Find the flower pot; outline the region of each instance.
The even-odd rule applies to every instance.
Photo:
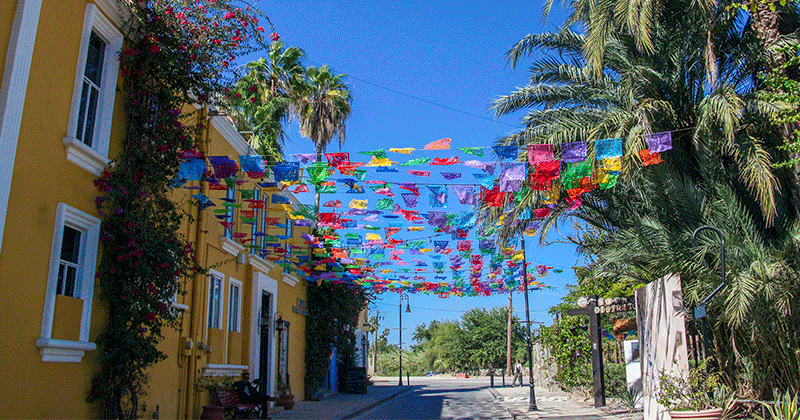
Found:
[[[669,413],[672,419],[679,419],[702,420],[717,420],[721,419],[724,410],[721,408],[715,408],[711,409],[696,411],[670,411]]]
[[[284,409],[289,410],[293,409],[294,405],[295,405],[294,396],[292,395],[288,395],[284,396],[278,396],[275,401],[275,405],[284,407]]]

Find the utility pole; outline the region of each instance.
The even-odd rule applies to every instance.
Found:
[[[510,291],[508,298],[509,302],[508,309],[507,337],[507,364],[506,373],[511,375],[512,369],[512,323],[513,305],[512,303],[513,291]]]
[[[523,268],[523,279],[527,330],[527,350],[529,365],[529,404],[528,411],[537,411],[538,409],[535,397],[534,382],[533,370],[534,368],[532,354],[532,345],[531,324],[529,312],[528,283],[528,274],[526,257],[525,252],[525,238],[523,234],[521,238],[521,245],[523,258],[522,262]]]

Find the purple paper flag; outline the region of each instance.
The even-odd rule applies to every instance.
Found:
[[[312,154],[308,153],[310,154],[293,154],[292,156],[294,157],[304,164],[312,162],[316,162],[316,154]]]
[[[455,193],[461,204],[467,205],[471,205],[475,204],[474,188],[470,185],[453,185],[452,187]]]
[[[428,219],[429,225],[434,226],[440,227],[445,225],[447,221],[444,212],[436,212],[432,211],[428,213]]]
[[[649,148],[650,153],[660,153],[672,149],[672,142],[671,131],[667,131],[658,133],[648,134],[644,136]]]
[[[515,163],[511,164],[503,164],[503,173],[500,180],[500,191],[505,192],[515,192],[520,190],[522,182],[525,177],[525,166],[521,163]]]
[[[418,203],[419,197],[417,194],[411,193],[402,193],[401,195],[404,200],[407,207],[412,208],[416,207],[417,203]]]
[[[222,179],[227,178],[231,176],[236,175],[238,169],[235,161],[226,156],[209,156],[211,163],[214,168],[216,177]]]
[[[442,172],[441,174],[445,179],[450,180],[458,178],[459,178],[463,175],[460,173],[456,173]]]
[[[579,141],[577,142],[564,143],[561,145],[562,155],[562,161],[571,163],[578,162],[585,160],[587,155],[587,143],[584,141]]]

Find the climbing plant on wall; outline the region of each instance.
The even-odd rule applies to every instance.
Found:
[[[320,284],[312,283],[308,285],[307,294],[310,315],[306,323],[306,357],[305,398],[310,399],[324,383],[330,362],[336,363],[344,369],[355,366],[355,357],[356,337],[354,332],[358,325],[358,317],[361,310],[367,303],[370,297],[364,289],[343,283],[321,282]],[[337,360],[331,362],[330,355],[335,346],[337,353]]]
[[[101,192],[95,201],[102,220],[101,236],[102,250],[97,276],[101,297],[109,312],[108,322],[97,340],[102,351],[100,367],[93,380],[89,400],[101,402],[103,415],[109,418],[137,418],[147,379],[146,370],[167,356],[158,349],[164,328],[176,325],[179,313],[170,303],[180,290],[180,280],[203,271],[195,262],[193,246],[178,232],[182,222],[189,216],[169,192],[178,171],[180,157],[195,151],[204,125],[195,115],[181,112],[189,104],[209,104],[216,93],[223,92],[233,76],[225,70],[237,56],[263,48],[262,35],[264,30],[250,6],[226,1],[190,2],[175,0],[147,1],[121,1],[122,15],[128,17],[126,43],[119,55],[121,94],[125,114],[122,150],[110,169],[94,182]]]

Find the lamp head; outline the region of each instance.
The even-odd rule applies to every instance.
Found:
[[[410,305],[407,301],[407,307],[405,311],[407,313],[411,313],[410,306]]]

